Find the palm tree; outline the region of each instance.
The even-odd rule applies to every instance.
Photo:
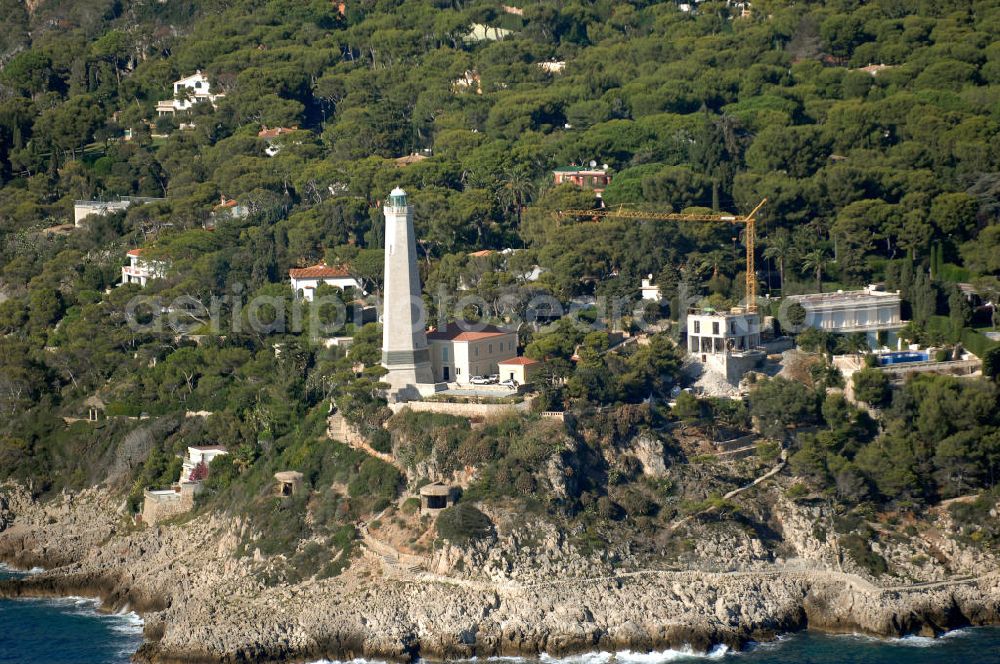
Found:
[[[779,229],[773,236],[768,239],[767,245],[763,253],[764,258],[772,261],[772,264],[776,262],[779,270],[781,293],[784,294],[785,278],[785,267],[786,263],[792,256],[794,249],[790,234],[784,229]]]
[[[829,255],[826,249],[821,247],[817,247],[803,256],[802,261],[802,270],[806,273],[814,273],[817,283],[817,292],[822,292],[822,277],[830,261]]]
[[[512,208],[516,211],[518,228],[520,228],[523,207],[532,200],[535,194],[535,185],[526,171],[520,168],[513,168],[505,171],[499,181],[499,186],[496,192],[497,201],[508,211]]]

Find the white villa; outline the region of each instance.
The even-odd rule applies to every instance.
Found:
[[[137,248],[126,252],[130,264],[122,267],[122,285],[132,283],[137,284],[141,287],[145,287],[150,279],[160,278],[164,277],[168,266],[164,261],[142,259],[143,249]]]
[[[103,216],[126,209],[134,204],[141,204],[165,199],[160,198],[141,197],[122,197],[113,201],[85,200],[74,200],[74,226],[78,227],[82,226],[83,221],[90,215],[98,215]]]
[[[862,290],[787,296],[787,302],[800,304],[806,312],[803,325],[838,334],[865,333],[873,349],[879,347],[879,333],[886,333],[885,345],[892,347],[896,344],[896,333],[906,324],[901,318],[901,297],[899,293],[880,290],[876,285],[870,285]]]
[[[297,297],[310,301],[314,298],[316,289],[322,284],[330,285],[345,291],[351,289],[363,292],[361,283],[343,267],[330,267],[323,264],[319,264],[310,267],[289,269],[289,274],[292,288]]]
[[[228,454],[227,448],[220,446],[188,446],[187,453],[183,460],[179,481],[182,484],[198,480],[191,480],[192,473],[201,463],[207,468],[215,458]]]
[[[223,93],[211,93],[211,83],[203,73],[199,70],[194,74],[173,82],[173,99],[159,101],[156,108],[159,116],[173,115],[181,111],[188,111],[197,103],[207,101],[214,106],[217,99],[223,97]]]
[[[658,302],[662,300],[661,292],[659,286],[656,285],[652,274],[648,274],[647,277],[641,280],[641,298],[644,300],[648,300]]]
[[[461,384],[467,383],[471,377],[498,374],[500,361],[508,361],[517,356],[518,337],[516,331],[503,329],[488,325],[477,331],[463,329],[458,324],[450,323],[445,328],[427,331],[433,376],[435,381],[444,383],[453,382]]]

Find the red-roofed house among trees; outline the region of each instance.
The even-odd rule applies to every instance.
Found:
[[[569,182],[583,189],[591,190],[600,196],[611,181],[611,176],[606,165],[599,167],[582,167],[572,166],[556,168],[553,172],[553,183],[558,185]]]
[[[289,269],[289,274],[292,288],[296,296],[312,302],[316,291],[322,283],[344,290],[352,289],[362,292],[362,287],[359,281],[349,273],[345,267],[330,267],[323,264],[319,264],[310,267]]]
[[[127,255],[130,264],[122,267],[122,285],[132,283],[137,284],[141,287],[145,287],[150,279],[161,278],[165,276],[168,265],[164,261],[147,259],[143,258],[143,248],[128,250]]]

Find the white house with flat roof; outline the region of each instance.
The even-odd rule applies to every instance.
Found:
[[[901,319],[901,297],[898,291],[891,292],[882,290],[877,286],[870,285],[861,290],[786,296],[786,302],[800,305],[805,311],[804,325],[828,332],[840,334],[863,333],[868,337],[870,345],[874,348],[884,345],[895,346],[898,331],[907,323]],[[782,312],[787,315],[787,305],[782,307]],[[885,337],[880,344],[879,337],[881,332]]]
[[[658,302],[662,300],[661,290],[655,282],[652,274],[648,274],[647,277],[641,280],[641,296],[643,300],[646,300]]]
[[[144,250],[140,248],[128,250],[127,255],[130,264],[122,267],[122,285],[132,283],[137,284],[141,287],[145,287],[150,279],[163,278],[166,274],[168,264],[161,260],[146,259],[142,257]]]
[[[192,474],[197,466],[203,464],[207,468],[215,458],[228,454],[227,448],[223,446],[188,446],[186,455],[183,459],[179,483],[191,482]]]
[[[765,354],[761,349],[760,318],[758,314],[740,309],[722,312],[707,308],[691,310],[687,316],[687,348],[690,354],[708,370],[723,376],[731,385],[738,385],[743,375],[763,361]]]
[[[74,200],[74,225],[79,228],[88,216],[95,215],[102,216],[111,214],[126,209],[134,204],[142,204],[165,199],[160,198],[144,197],[121,197],[116,200],[109,201],[91,200]]]
[[[429,331],[426,335],[430,350],[432,370],[434,378],[437,382],[467,384],[472,376],[486,376],[499,373],[499,362],[517,357],[518,336],[516,331],[499,328],[491,325],[462,325],[451,323],[443,328]]]

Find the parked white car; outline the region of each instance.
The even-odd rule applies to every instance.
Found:
[[[517,389],[518,385],[517,381],[511,379],[507,379],[500,382],[500,386],[506,387],[510,389]]]
[[[490,380],[486,377],[477,375],[470,378],[470,384],[475,385],[486,385],[490,384]]]

